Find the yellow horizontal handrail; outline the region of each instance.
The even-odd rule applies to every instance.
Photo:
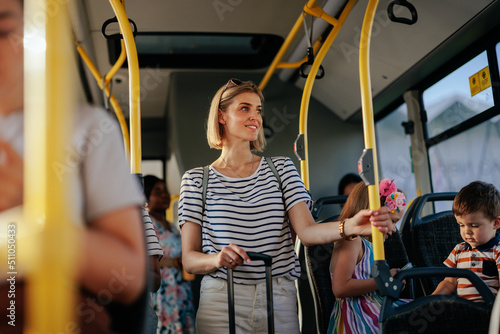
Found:
[[[302,60],[295,62],[282,62],[278,63],[277,68],[299,68],[302,64],[308,60],[308,58],[307,56],[302,59]],[[313,46],[313,51],[315,55],[317,51],[321,45],[322,39],[321,41],[321,36],[315,43]]]
[[[277,54],[273,60],[271,64],[259,85],[259,89],[264,90],[271,77],[290,45],[300,28],[303,22],[303,16],[299,14],[299,16],[284,42],[280,48]]]
[[[84,62],[87,66],[97,83],[100,88],[105,90],[105,94],[109,99],[110,103],[113,108],[121,129],[124,147],[127,157],[131,156],[130,155],[130,142],[128,128],[123,113],[119,104],[114,95],[110,94],[110,90],[107,84],[105,78],[105,86],[103,87],[102,77],[90,58],[82,46],[77,43],[77,50],[81,57]],[[110,76],[110,80],[114,74]]]

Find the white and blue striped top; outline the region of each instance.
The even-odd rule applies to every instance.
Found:
[[[209,180],[206,197],[205,210],[202,214],[202,189],[203,167],[198,167],[185,172],[182,180],[178,211],[180,227],[187,221],[202,225],[202,252],[208,254],[218,253],[223,247],[232,243],[241,247],[246,251],[257,252],[269,255],[273,258],[272,271],[273,278],[284,277],[293,280],[300,276],[300,265],[295,253],[288,224],[285,220],[284,199],[287,211],[296,204],[304,200],[311,209],[312,201],[292,161],[286,157],[273,157],[272,160],[282,181],[283,195],[279,189],[278,181],[265,159],[261,159],[258,170],[247,178],[233,178],[225,176],[210,166],[209,171]],[[253,261],[252,263],[237,267],[234,271],[234,282],[241,284],[256,284],[265,281],[265,267],[261,261]],[[208,274],[214,278],[227,278],[225,267]]]

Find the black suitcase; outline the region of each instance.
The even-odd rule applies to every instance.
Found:
[[[274,323],[273,302],[272,279],[272,274],[271,270],[272,264],[272,258],[268,255],[252,252],[247,252],[247,253],[252,261],[257,260],[263,261],[266,267],[266,284],[267,306],[268,333],[274,334]],[[235,320],[234,297],[233,270],[229,268],[227,270],[227,278],[229,315],[229,320],[230,334],[235,334]]]

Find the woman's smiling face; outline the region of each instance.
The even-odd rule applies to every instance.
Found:
[[[238,138],[247,141],[255,141],[262,126],[262,106],[260,98],[258,95],[252,92],[242,92],[234,97],[225,112],[220,111],[219,116],[219,121],[224,125],[224,138],[227,139]]]

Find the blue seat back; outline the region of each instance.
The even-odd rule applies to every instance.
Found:
[[[335,296],[333,295],[331,282],[330,269],[330,261],[334,244],[324,244],[322,245],[316,245],[308,247],[305,247],[305,251],[308,277],[310,284],[311,291],[316,300],[315,311],[317,328],[318,326],[319,333],[326,333],[328,328],[330,317],[335,301]]]
[[[444,266],[444,262],[456,244],[463,241],[460,235],[459,227],[454,216],[451,211],[445,211],[421,217],[424,206],[429,202],[453,200],[456,194],[455,192],[449,192],[445,193],[437,193],[424,195],[416,198],[404,217],[403,222],[401,227],[402,239],[408,254],[409,260],[417,267]],[[438,278],[421,278],[420,283],[421,291],[417,292],[415,297],[432,293],[440,281]]]
[[[489,321],[495,297],[493,293],[484,282],[472,271],[465,269],[438,267],[427,267],[425,268],[414,268],[399,272],[395,275],[395,279],[406,280],[410,278],[429,277],[465,277],[470,281],[482,296],[484,303],[475,302],[453,295],[437,295],[423,296],[407,304],[402,305],[396,305],[397,296],[385,296],[382,305],[380,317],[381,332],[385,334],[400,333],[484,333],[488,331]]]

